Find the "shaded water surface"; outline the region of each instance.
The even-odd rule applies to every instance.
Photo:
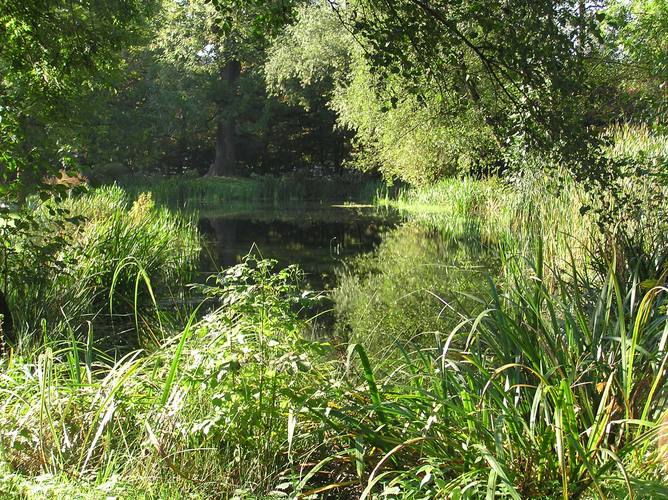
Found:
[[[279,207],[246,207],[201,213],[200,228],[210,241],[203,257],[202,272],[207,275],[220,268],[236,264],[254,247],[263,257],[276,259],[281,267],[296,263],[307,272],[308,286],[312,289],[330,289],[335,319],[331,318],[327,331],[348,340],[365,343],[370,351],[381,351],[393,345],[409,345],[419,338],[420,345],[435,345],[465,318],[478,313],[489,298],[489,277],[498,273],[497,243],[489,228],[473,220],[452,220],[422,216],[409,220],[395,212],[369,207],[343,207],[326,204]]]
[[[381,242],[384,234],[396,227],[401,218],[395,213],[371,207],[348,207],[325,203],[283,206],[251,206],[201,212],[199,226],[208,241],[202,260],[202,272],[208,274],[218,269],[238,263],[252,248],[266,258],[276,259],[281,267],[297,263],[307,274],[309,284],[316,288],[328,288],[335,284],[335,271],[345,260],[357,255],[373,251]]]

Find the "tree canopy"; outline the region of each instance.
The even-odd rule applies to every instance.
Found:
[[[520,167],[536,156],[549,160],[542,165],[566,164],[577,177],[604,183],[616,167],[593,160],[605,141],[605,128],[626,121],[664,125],[666,113],[666,1],[658,0],[587,2],[580,0],[528,1],[524,0],[400,1],[370,0],[331,1],[197,0],[144,2],[117,0],[110,2],[4,2],[0,16],[4,46],[0,48],[3,190],[18,193],[22,186],[35,186],[45,174],[71,165],[102,181],[124,173],[180,174],[186,171],[213,175],[287,171],[316,164],[335,169],[344,164],[417,185],[461,174],[485,176]]]
[[[35,186],[44,174],[66,165],[72,152],[65,131],[76,117],[76,105],[81,96],[95,88],[105,84],[105,79],[117,66],[122,51],[138,41],[137,36],[145,19],[154,12],[156,5],[154,1],[114,0],[109,2],[83,1],[41,1],[29,2],[8,0],[3,2],[0,11],[0,37],[4,41],[0,50],[0,161],[2,165],[0,195],[10,192],[20,193],[30,186]]]

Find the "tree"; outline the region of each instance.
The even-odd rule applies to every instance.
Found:
[[[114,0],[107,2],[84,0],[73,2],[62,0],[5,0],[0,9],[0,37],[3,41],[0,51],[0,177],[0,198],[12,197],[21,200],[32,190],[37,189],[44,175],[66,165],[71,148],[61,139],[76,113],[77,97],[96,86],[104,85],[105,77],[112,71],[121,51],[133,43],[135,32],[156,5],[153,1],[129,0]]]
[[[585,98],[589,96],[583,75],[585,59],[593,50],[597,27],[595,16],[586,10],[579,0],[536,2],[517,0],[502,2],[491,0],[465,0],[460,2],[411,0],[388,2],[380,0],[358,0],[349,4],[344,18],[350,28],[366,45],[367,57],[373,69],[382,74],[400,74],[409,82],[413,82],[417,92],[426,85],[445,95],[457,95],[480,113],[500,143],[507,143],[508,138],[521,137],[528,147],[552,151],[556,145],[561,155],[573,153],[583,142]]]
[[[140,0],[111,0],[107,2],[52,0],[4,0],[0,8],[0,106],[0,247],[1,281],[0,302],[6,327],[12,324],[5,295],[8,281],[12,276],[7,257],[15,252],[8,235],[20,236],[29,232],[32,226],[32,212],[23,205],[29,193],[40,192],[46,197],[51,189],[42,183],[46,174],[70,165],[72,149],[66,131],[76,115],[78,97],[91,89],[104,84],[105,78],[114,68],[119,53],[133,42],[135,30],[152,11],[155,2]],[[43,245],[33,245],[39,258],[31,264],[40,267],[48,257],[50,242]]]
[[[342,28],[342,20],[349,12],[335,12],[327,2],[307,4],[298,9],[297,21],[288,27],[273,41],[265,69],[269,86],[273,91],[291,96],[307,106],[312,106],[305,94],[308,88],[314,94],[327,96],[327,106],[337,112],[339,128],[353,132],[355,145],[354,166],[366,170],[378,168],[387,179],[397,178],[412,184],[424,184],[445,176],[464,174],[480,175],[497,169],[501,153],[498,141],[479,109],[455,92],[440,92],[426,76],[407,80],[398,72],[383,73],[375,70],[367,56],[371,48],[354,34]]]
[[[618,106],[622,119],[632,116],[634,121],[659,122],[665,125],[668,114],[668,0],[641,0],[625,1],[617,0],[611,2],[605,12],[603,24],[608,44],[608,66],[614,69],[614,75],[607,75],[613,80],[618,82],[619,89]]]
[[[210,162],[210,150],[212,139],[210,132],[209,74],[184,68],[164,56],[163,48],[155,41],[155,35],[162,27],[162,16],[156,16],[146,27],[147,34],[138,46],[126,51],[123,56],[123,71],[118,73],[108,86],[82,97],[79,106],[78,126],[72,129],[73,138],[83,172],[93,184],[109,182],[131,174],[180,174]]]
[[[330,106],[337,111],[340,126],[355,131],[356,166],[379,168],[387,178],[397,177],[413,184],[428,183],[448,174],[496,172],[503,164],[503,158],[520,150],[558,151],[560,156],[581,159],[582,152],[588,150],[591,138],[587,128],[584,104],[594,96],[583,76],[584,61],[596,50],[596,19],[583,2],[498,2],[490,0],[447,2],[353,0],[345,3],[305,4],[299,11],[297,24],[288,27],[274,42],[267,69],[270,86],[289,92],[295,79],[304,87],[329,85]]]
[[[270,32],[265,31],[258,21],[265,15],[277,20],[289,12],[289,5],[275,7],[273,3],[249,5],[225,11],[217,10],[212,3],[202,0],[185,0],[181,2],[172,2],[166,6],[165,28],[161,33],[159,42],[164,48],[165,55],[177,63],[198,71],[206,72],[218,79],[215,94],[216,112],[215,157],[207,174],[216,176],[240,174],[237,149],[238,139],[237,135],[241,96],[240,92],[244,75],[250,75],[255,67],[261,62]]]

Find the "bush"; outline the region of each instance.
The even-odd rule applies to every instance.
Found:
[[[29,477],[51,472],[86,491],[133,496],[133,492],[160,496],[189,491],[198,496],[217,497],[269,491],[280,482],[279,476],[299,467],[304,456],[317,445],[317,434],[310,434],[309,424],[296,426],[309,394],[338,381],[325,355],[329,346],[303,340],[304,323],[298,319],[299,307],[307,306],[317,298],[301,293],[297,287],[302,272],[295,268],[274,272],[274,262],[250,260],[223,273],[205,289],[217,308],[195,325],[193,315],[184,331],[150,354],[131,353],[116,362],[98,352],[92,344],[51,342],[29,357],[16,357],[4,366],[0,387],[1,458],[13,477],[3,482],[25,491],[36,487]],[[61,479],[47,484],[47,491],[63,491],[65,481]]]

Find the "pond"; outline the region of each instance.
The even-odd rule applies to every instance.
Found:
[[[201,212],[199,225],[209,242],[203,255],[201,273],[208,274],[217,269],[235,264],[253,248],[264,257],[276,259],[281,267],[298,263],[306,272],[310,289],[328,290],[336,318],[336,335],[365,344],[373,351],[401,339],[407,343],[423,335],[437,336],[449,331],[466,315],[475,314],[489,294],[488,277],[496,275],[498,267],[497,238],[477,221],[425,216],[409,217],[395,211],[366,206],[343,206],[333,203],[251,206]]]
[[[336,282],[335,272],[348,258],[373,251],[380,243],[384,235],[402,221],[397,212],[368,206],[341,205],[334,203],[307,203],[284,205],[250,205],[200,212],[199,228],[207,241],[202,257],[201,272],[207,275],[221,268],[237,264],[251,249],[265,258],[276,259],[281,267],[296,263],[306,272],[308,284],[315,289],[331,288]]]

